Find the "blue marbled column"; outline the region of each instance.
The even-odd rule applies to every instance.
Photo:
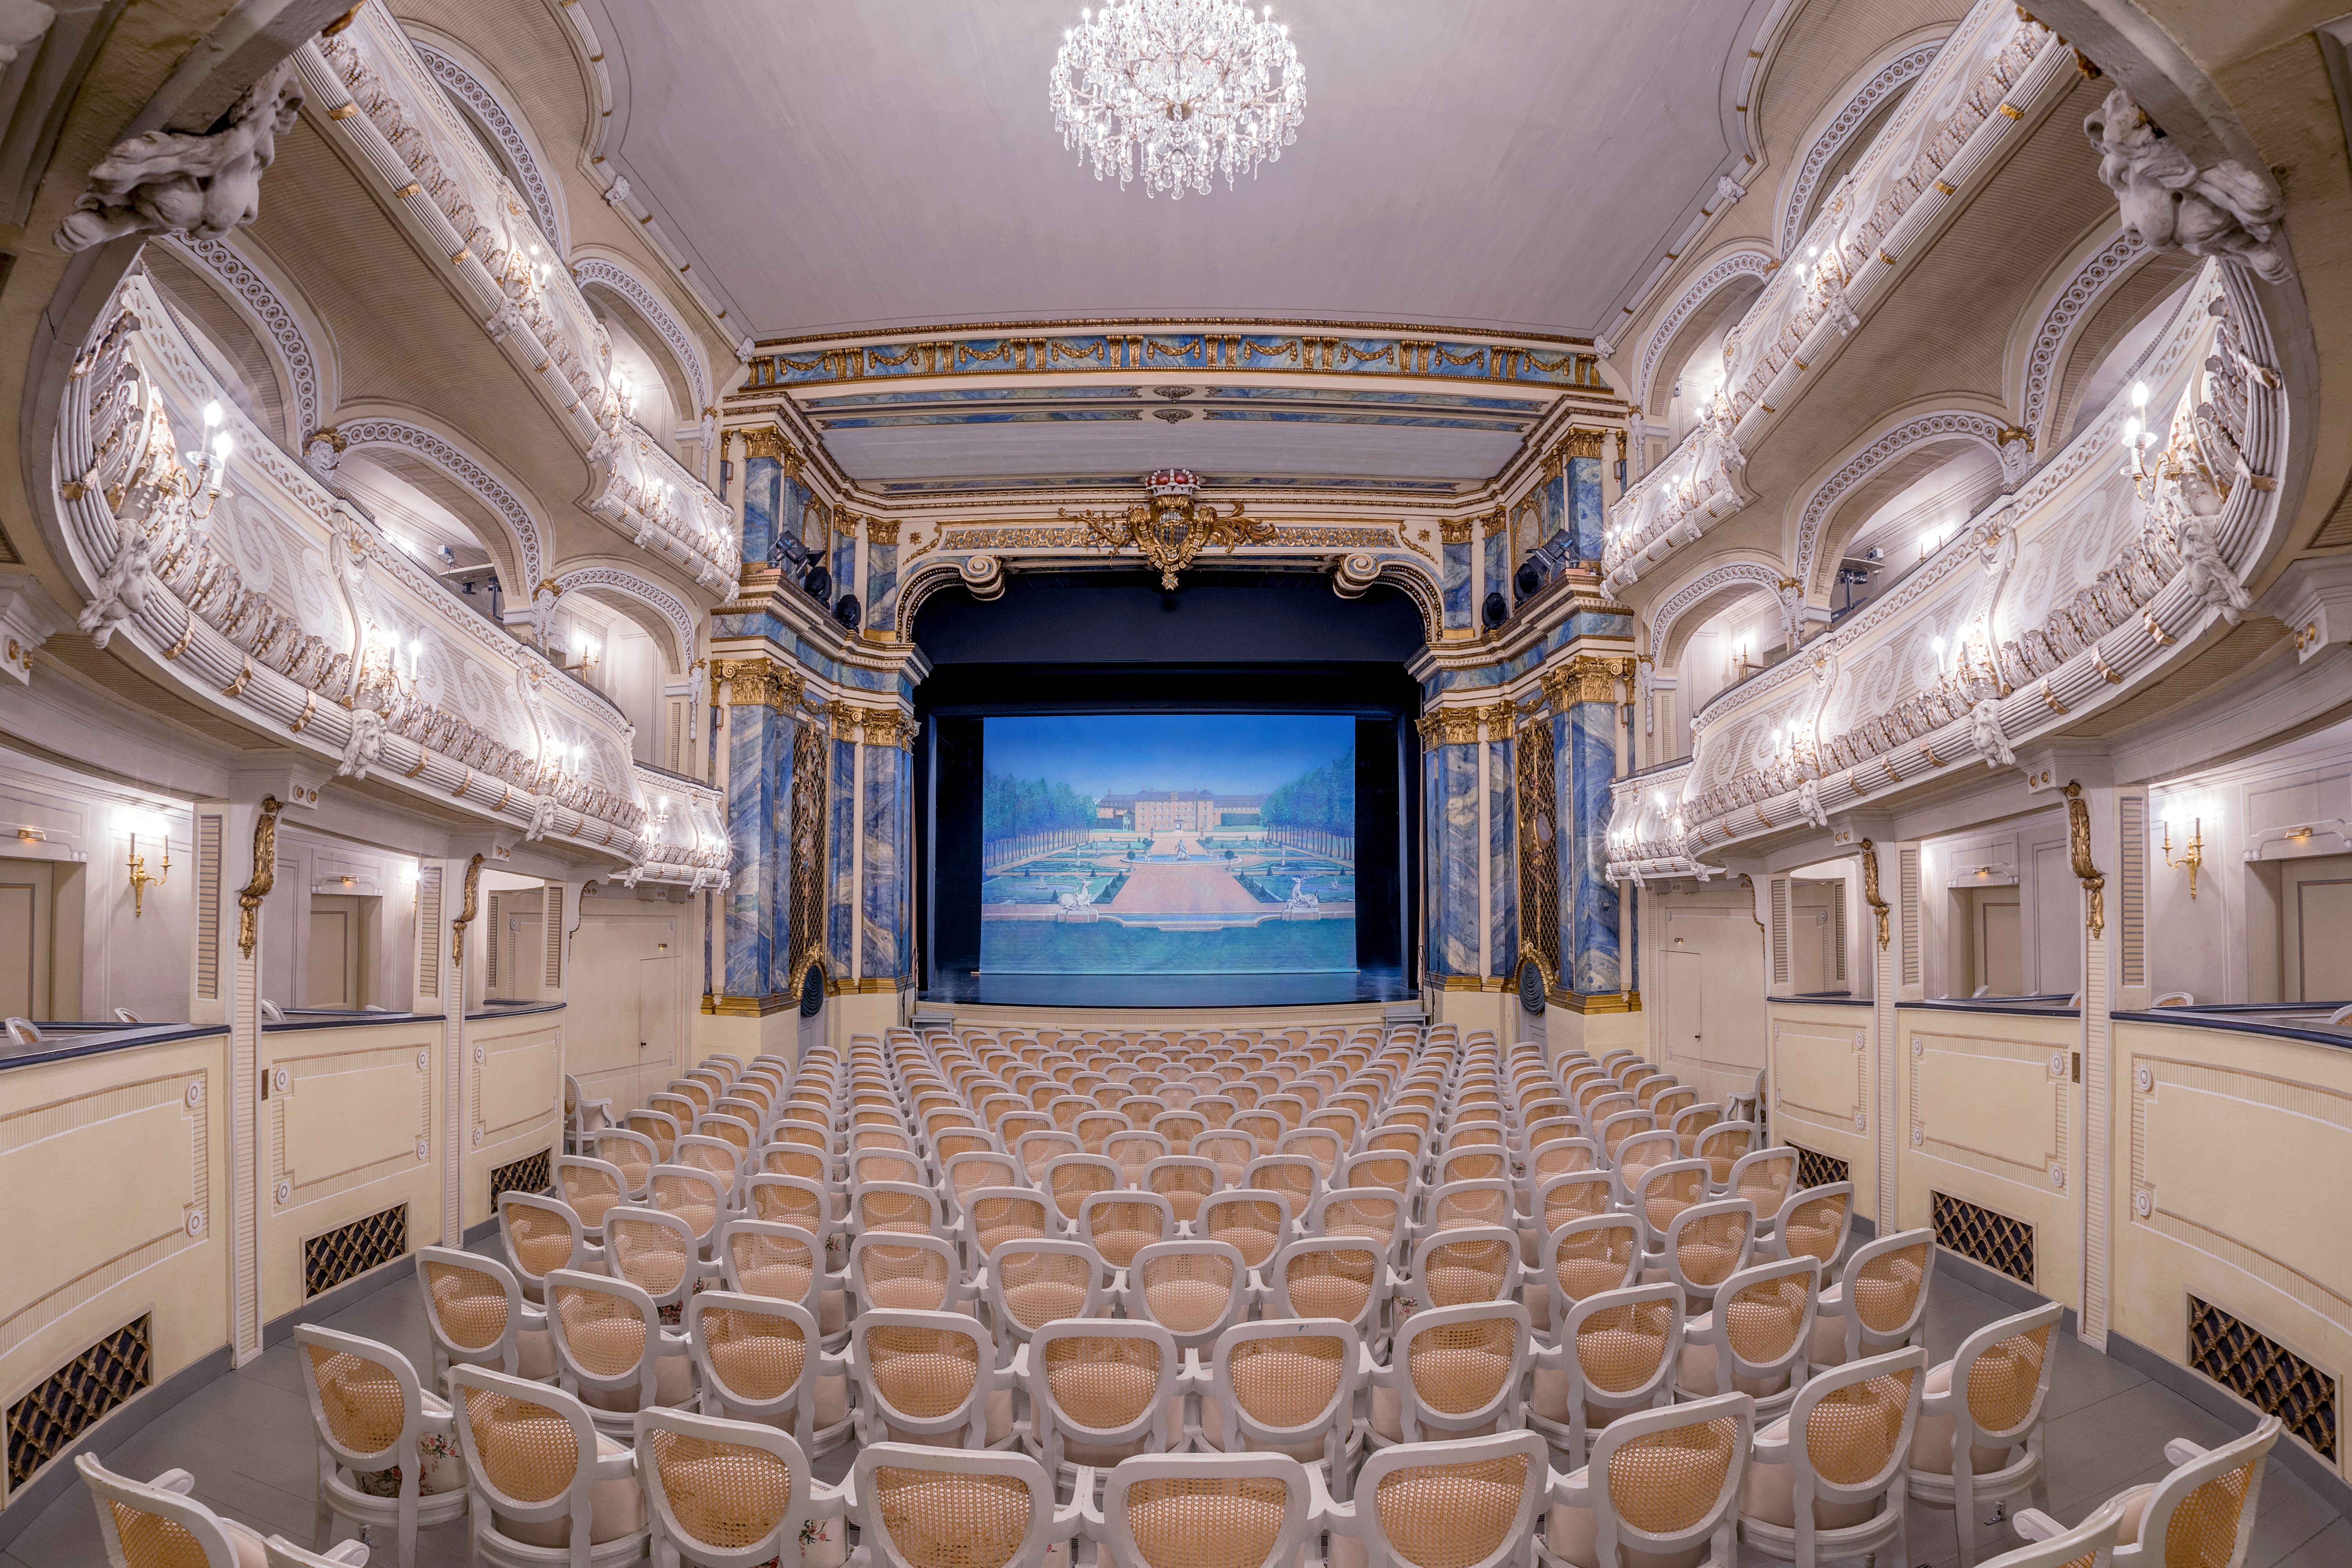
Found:
[[[725,993],[735,997],[769,994],[783,908],[777,896],[788,869],[785,863],[787,799],[784,792],[790,766],[789,720],[762,702],[732,705],[728,711],[728,824],[734,858],[724,921]]]
[[[867,575],[864,604],[864,624],[866,628],[886,637],[890,633],[896,612],[897,581],[898,521],[868,518],[865,525],[867,534]]]
[[[845,979],[851,973],[850,957],[854,948],[856,894],[855,868],[858,827],[856,743],[836,727],[832,747],[833,774],[828,795],[827,852],[829,887],[826,944],[834,978]]]
[[[1469,537],[1470,523],[1466,521],[1442,523],[1442,563],[1443,625],[1448,630],[1471,628],[1474,624],[1471,587],[1471,544]]]
[[[1547,542],[1569,523],[1565,480],[1562,475],[1554,474],[1544,482],[1539,490],[1540,510],[1542,532],[1538,543]]]
[[[1617,711],[1614,703],[1586,701],[1571,705],[1568,725],[1570,759],[1559,774],[1570,795],[1561,816],[1569,825],[1568,886],[1561,904],[1563,945],[1572,947],[1572,989],[1583,994],[1613,994],[1621,989],[1618,926],[1619,892],[1606,878],[1607,838],[1614,805],[1611,784],[1615,774]]]
[[[861,973],[869,980],[895,977],[903,973],[904,924],[901,910],[907,857],[903,777],[908,759],[893,740],[866,745],[862,811],[863,858],[860,897]]]
[[[742,560],[747,566],[767,565],[775,538],[783,486],[780,458],[768,456],[754,456],[747,459],[745,469]]]
[[[1439,784],[1439,747],[1435,742],[1433,722],[1425,718],[1422,723],[1423,737],[1421,793],[1423,836],[1423,962],[1425,972],[1433,976],[1444,973],[1442,930],[1444,875],[1443,826],[1444,814]]]
[[[1580,560],[1597,561],[1602,557],[1605,537],[1605,519],[1601,500],[1601,459],[1597,457],[1575,457],[1567,460],[1566,486],[1570,518],[1575,541],[1575,556]]]
[[[772,911],[771,957],[767,994],[796,994],[799,982],[793,966],[799,955],[793,951],[792,930],[793,866],[791,853],[791,829],[795,747],[795,715],[788,710],[773,714],[773,847],[761,892],[763,905]],[[798,722],[822,722],[801,714]]]
[[[1480,858],[1484,851],[1479,834],[1479,795],[1478,746],[1474,742],[1448,743],[1439,750],[1444,842],[1444,879],[1443,966],[1448,974],[1472,976],[1482,973],[1479,910]]]
[[[1514,973],[1518,959],[1519,936],[1517,904],[1516,797],[1513,747],[1507,720],[1490,726],[1486,743],[1488,831],[1486,846],[1491,920],[1488,936],[1490,960],[1488,973],[1505,977]]]
[[[1503,516],[1498,514],[1486,524],[1487,531],[1483,541],[1484,560],[1483,563],[1485,593],[1501,592],[1507,602],[1513,599],[1507,525]]]

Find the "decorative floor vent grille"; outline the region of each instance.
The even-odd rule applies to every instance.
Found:
[[[153,1383],[151,1318],[143,1316],[104,1337],[32,1389],[6,1411],[8,1486],[13,1493],[96,1422]]]
[[[1945,1247],[2029,1286],[2036,1284],[2034,1226],[1977,1205],[1937,1192],[1932,1192],[1932,1222],[1937,1242]]]
[[[2279,1415],[2290,1431],[2332,1462],[2337,1458],[2336,1381],[2274,1341],[2223,1310],[2192,1295],[2189,1297],[2188,1356],[2189,1366],[2252,1404],[2264,1414]]]
[[[536,1195],[547,1192],[551,1184],[551,1151],[543,1151],[494,1169],[490,1178],[490,1203],[494,1211],[501,1194],[509,1191]]]
[[[404,1203],[304,1241],[305,1299],[313,1298],[371,1269],[401,1258],[407,1252],[408,1220],[407,1205]]]
[[[1798,1153],[1798,1186],[1803,1188],[1845,1183],[1851,1181],[1851,1165],[1849,1162],[1791,1144]]]

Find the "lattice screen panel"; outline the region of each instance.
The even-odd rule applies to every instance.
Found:
[[[313,1298],[369,1270],[404,1257],[407,1251],[408,1229],[407,1206],[404,1202],[304,1241],[305,1299]]]
[[[220,999],[221,899],[223,847],[223,818],[217,815],[199,815],[197,821],[196,918],[197,932],[196,984],[198,997],[208,1000]]]
[[[1931,1192],[1932,1224],[1937,1244],[2031,1287],[2036,1284],[2035,1237],[2032,1225],[1939,1192]]]
[[[2226,1310],[2192,1295],[2189,1296],[2188,1357],[2189,1366],[2250,1402],[2264,1414],[2279,1415],[2289,1430],[2330,1461],[2337,1459],[2337,1381]]]
[[[8,1486],[13,1493],[100,1419],[154,1382],[151,1318],[142,1316],[101,1339],[37,1384],[6,1410]]]
[[[826,851],[827,778],[831,763],[830,736],[824,721],[804,716],[795,726],[790,818],[791,904],[789,914],[791,986],[797,993],[805,962],[824,947],[827,902]]]
[[[551,1157],[552,1151],[548,1149],[493,1169],[490,1179],[490,1204],[495,1210],[501,1194],[511,1191],[535,1196],[547,1192],[551,1184]]]
[[[562,979],[562,968],[564,926],[563,904],[564,889],[561,884],[549,883],[543,892],[544,917],[543,929],[545,952],[543,979],[546,994],[551,999],[560,994]]]
[[[1515,772],[1517,809],[1519,899],[1522,947],[1534,949],[1548,978],[1555,984],[1562,983],[1557,973],[1560,944],[1557,830],[1557,779],[1550,721],[1539,719],[1517,732]]]
[[[1852,1179],[1850,1162],[1791,1144],[1799,1155],[1798,1183],[1801,1189],[1848,1182]]]
[[[443,945],[441,919],[443,868],[436,863],[420,869],[417,889],[417,916],[421,939],[418,955],[418,990],[422,995],[438,998],[441,990],[440,980]]]

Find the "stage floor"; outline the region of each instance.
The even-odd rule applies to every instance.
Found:
[[[1413,1000],[1420,994],[1401,969],[1308,973],[1007,974],[968,973],[942,976],[939,984],[919,993],[919,1001],[1030,1006],[1140,1007],[1319,1005]]]

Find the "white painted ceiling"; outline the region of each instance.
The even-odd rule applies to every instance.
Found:
[[[1760,0],[1286,0],[1275,14],[1288,22],[1307,76],[1307,112],[1296,143],[1254,182],[1174,202],[1103,182],[1058,139],[1046,103],[1046,74],[1082,0],[594,0],[620,97],[607,153],[756,336],[1003,321],[1184,317],[1329,319],[1584,334],[1610,327],[1622,296],[1725,170],[1736,165],[1729,90]]]

